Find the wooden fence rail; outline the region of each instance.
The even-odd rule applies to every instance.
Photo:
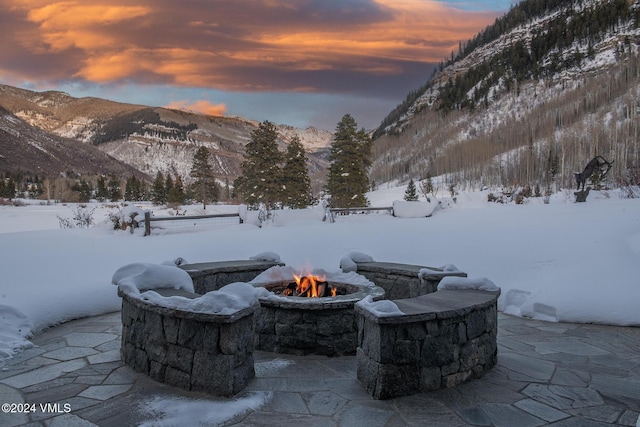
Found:
[[[205,215],[183,216],[157,217],[151,217],[150,212],[145,212],[145,231],[144,235],[147,236],[151,234],[151,222],[164,221],[196,220],[200,219],[221,218],[230,218],[237,217],[241,225],[243,221],[239,213],[221,214]]]
[[[353,207],[349,208],[329,208],[329,221],[334,222],[335,215],[365,214],[372,212],[379,211],[390,214],[390,215],[394,215],[393,207]]]

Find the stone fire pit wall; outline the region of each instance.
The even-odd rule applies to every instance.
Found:
[[[351,355],[355,354],[358,331],[353,307],[355,300],[331,304],[331,309],[327,309],[328,305],[321,302],[311,302],[303,306],[283,300],[262,300],[260,302],[260,307],[256,313],[256,348],[266,351],[299,355],[317,354],[330,356]]]
[[[254,306],[241,310],[229,315],[220,315],[191,312],[161,307],[133,297],[124,292],[119,291],[122,301],[122,322],[123,326],[121,354],[123,361],[137,371],[147,374],[154,380],[187,390],[205,392],[220,396],[231,396],[241,391],[255,375],[253,354],[254,344]],[[200,297],[196,294],[169,289],[158,289],[157,292],[164,296],[177,295],[190,298]]]
[[[240,282],[249,282],[261,273],[274,266],[283,266],[284,264],[279,262],[252,260],[233,260],[226,261],[186,264],[178,266],[187,272],[192,279],[195,292],[202,295],[208,292],[218,290],[229,283]]]
[[[357,262],[357,273],[362,275],[385,290],[387,299],[398,299],[411,298],[435,292],[440,281],[445,277],[449,276],[466,277],[466,273],[459,271],[446,271],[436,268],[428,268],[429,274],[419,273],[427,267],[422,266],[387,262]]]
[[[393,301],[404,314],[382,315],[359,304],[355,306],[359,324],[359,331],[357,355],[357,376],[369,394],[376,399],[385,399],[414,394],[454,386],[470,379],[480,377],[497,363],[497,300],[500,293],[474,290],[442,290],[414,298]]]

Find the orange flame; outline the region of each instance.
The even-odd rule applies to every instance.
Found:
[[[307,293],[307,297],[311,297],[316,298],[319,296],[318,287],[318,282],[324,282],[326,278],[325,276],[318,276],[312,275],[304,276],[300,276],[293,274],[294,279],[297,286],[296,289],[297,294],[302,294]],[[335,288],[332,288],[332,293],[335,292]]]

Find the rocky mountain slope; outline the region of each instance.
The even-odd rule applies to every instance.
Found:
[[[92,147],[145,174],[153,177],[159,171],[165,174],[179,175],[188,181],[194,153],[201,144],[211,149],[211,162],[214,172],[221,182],[227,181],[232,182],[239,174],[244,151],[244,146],[259,123],[241,118],[207,116],[185,111],[121,103],[95,98],[75,98],[65,93],[53,91],[35,92],[0,84],[0,107],[21,121],[20,127],[29,126],[34,128],[33,135],[50,134],[47,138],[56,137],[82,142],[88,147]],[[332,138],[331,133],[313,128],[298,129],[281,124],[279,145],[283,148],[296,135],[300,138],[308,153],[309,167],[311,174],[327,168],[326,154]],[[30,151],[24,151],[19,159],[29,166]],[[91,170],[91,162],[70,169]],[[16,120],[6,118],[4,127],[9,129]],[[9,163],[18,165],[19,161],[12,159]],[[0,152],[6,157],[14,155]],[[39,152],[41,160],[44,153]]]
[[[75,174],[90,175],[94,174],[124,176],[135,176],[140,179],[148,180],[150,177],[131,166],[113,158],[92,145],[83,143],[73,139],[65,138],[44,131],[30,125],[0,106],[0,171],[12,173],[28,173],[42,177],[51,176],[65,176]]]
[[[638,134],[640,77],[638,73],[640,37],[640,3],[624,0],[525,0],[461,47],[460,51],[444,62],[425,85],[408,95],[406,100],[387,116],[375,134],[373,178],[375,182],[403,181],[443,175],[449,184],[478,187],[485,185],[504,186],[532,185],[573,187],[573,171],[580,171],[592,157],[598,154],[617,161],[611,175],[619,184],[640,182],[640,161]]]

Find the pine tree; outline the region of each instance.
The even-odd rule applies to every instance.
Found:
[[[414,182],[412,178],[410,180],[407,187],[405,191],[404,198],[405,201],[418,201],[418,196],[416,191],[416,187]]]
[[[295,136],[288,145],[285,157],[285,165],[282,171],[283,195],[282,199],[285,205],[295,209],[306,208],[310,203],[311,187],[308,173],[305,150],[298,136]]]
[[[206,208],[207,201],[215,202],[218,198],[218,189],[213,175],[213,171],[209,161],[209,151],[206,147],[201,146],[194,155],[192,169],[191,167],[190,176],[195,180],[192,185],[196,199],[202,201],[204,210]]]
[[[104,177],[105,176],[100,176],[97,180],[96,195],[96,199],[101,202],[103,202],[108,199],[109,195],[107,189],[106,181]]]
[[[367,200],[365,194],[368,190],[369,184],[367,172],[370,165],[371,147],[371,141],[364,129],[357,131],[357,123],[351,115],[345,114],[337,126],[332,141],[330,157],[331,164],[329,170],[327,190],[331,196],[331,204],[336,207],[358,207],[367,205]]]
[[[161,171],[158,171],[152,186],[151,194],[151,198],[154,205],[162,205],[167,203],[167,191],[165,188],[165,180],[163,175]]]
[[[167,175],[165,181],[164,188],[165,194],[168,194],[171,189],[172,189],[174,185],[173,180],[170,173],[167,173]]]
[[[81,203],[86,203],[90,201],[92,194],[92,190],[90,185],[85,179],[81,179],[79,183],[75,187],[75,189],[78,193],[78,201]]]
[[[110,201],[114,202],[120,200],[122,197],[121,184],[117,177],[111,175],[107,184],[107,196]]]
[[[168,203],[173,203],[182,204],[186,201],[186,196],[183,183],[181,177],[177,174],[173,187],[168,191],[167,199]]]
[[[275,125],[267,120],[260,124],[258,128],[251,132],[251,139],[245,147],[245,161],[241,164],[242,175],[235,181],[234,185],[238,193],[247,204],[254,206],[263,202],[268,209],[273,209],[281,199],[282,182],[280,165],[283,155],[278,151],[277,142],[277,131]]]
[[[427,171],[427,175],[424,181],[422,181],[420,185],[420,189],[424,197],[428,200],[429,200],[429,195],[433,193],[434,193],[434,188],[431,173]]]

